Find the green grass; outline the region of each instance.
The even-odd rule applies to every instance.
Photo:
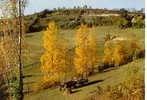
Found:
[[[144,74],[144,59],[140,59],[126,65],[119,67],[121,68],[111,70],[107,72],[97,74],[90,77],[89,78],[90,81],[101,81],[90,85],[82,87],[83,88],[74,89],[74,91],[78,91],[70,95],[66,95],[65,97],[61,91],[60,93],[58,89],[51,89],[43,90],[38,93],[34,94],[30,94],[25,96],[25,100],[82,100],[87,97],[91,95],[92,95],[93,92],[96,91],[96,87],[98,86],[105,87],[109,85],[112,86],[116,85],[128,79],[130,74],[128,72],[133,72],[133,70],[131,71],[132,67],[138,67],[138,66],[140,67],[138,71],[139,74]],[[136,76],[137,78],[137,75]]]
[[[96,74],[90,77],[90,81],[100,80],[104,80],[103,81],[77,89],[74,91],[78,91],[69,96],[65,96],[56,89],[49,89],[38,92],[40,93],[34,94],[25,94],[25,100],[81,100],[86,97],[90,95],[90,93],[94,91],[95,90],[97,85],[104,87],[108,85],[115,85],[123,81],[127,78],[128,68],[130,71],[132,67],[136,66],[140,66],[142,71],[142,72],[139,73],[144,73],[144,59],[140,59],[126,65],[120,67],[120,68],[103,73]],[[27,35],[26,34],[25,43],[28,44],[30,55],[30,59],[26,60],[25,60],[24,64],[25,68],[24,67],[25,71],[24,73],[26,77],[24,78],[25,88],[24,86],[25,90],[23,91],[27,91],[28,89],[32,89],[32,85],[37,82],[40,81],[41,77],[40,64],[40,58],[44,51],[42,44],[43,42],[42,40],[43,32],[38,32],[36,33],[31,33]],[[98,40],[99,46],[99,54],[100,56],[103,55],[103,47],[105,34],[107,34],[107,33],[123,37],[131,38],[140,42],[142,47],[144,48],[144,29],[132,29],[122,30],[116,27],[112,27],[114,26],[110,27],[97,27],[96,30],[96,35]],[[69,48],[73,48],[75,45],[74,41],[74,37],[76,32],[76,30],[61,30],[61,31],[59,34],[67,40],[68,40]]]

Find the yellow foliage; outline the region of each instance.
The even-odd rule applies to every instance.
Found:
[[[94,70],[94,66],[95,68],[97,63],[98,57],[98,42],[96,38],[95,31],[94,32],[95,28],[93,28],[92,31],[91,30],[88,36],[88,41],[89,39],[88,44],[88,48],[89,54],[88,52],[89,57],[88,55],[89,59],[89,63],[91,68],[90,68],[92,72]]]
[[[136,42],[132,41],[121,41],[114,43],[110,41],[106,41],[104,45],[104,54],[103,63],[111,65],[115,64],[113,65],[118,66],[124,64],[125,64],[133,60],[134,60],[135,57],[136,59],[139,54],[140,50],[140,48],[139,46]]]
[[[76,56],[74,60],[75,67],[77,71],[77,73],[79,73],[80,75],[84,75],[88,76],[86,75],[90,74],[88,73],[93,71],[93,68],[97,61],[97,57],[98,51],[97,42],[93,32],[91,32],[91,31],[87,26],[83,25],[81,25],[77,32],[75,41],[76,43],[76,47],[75,52]]]
[[[113,59],[116,66],[118,66],[122,64],[125,64],[126,63],[126,59],[128,56],[128,50],[123,42],[122,43],[118,43],[115,48],[114,50]]]
[[[113,63],[112,58],[112,56],[113,52],[111,48],[113,47],[109,47],[112,45],[110,45],[110,41],[106,41],[104,45],[104,54],[103,63],[110,64],[112,64]]]
[[[33,92],[39,92],[40,90],[47,89],[59,84],[59,78],[57,73],[56,75],[52,76],[47,76],[47,75],[43,77],[43,81],[42,79],[41,81],[34,84],[33,87]]]
[[[67,50],[66,52],[67,47],[63,40],[64,39],[61,39],[57,33],[58,31],[56,26],[54,22],[50,22],[46,31],[44,33],[43,41],[44,45],[43,45],[46,50],[46,52],[42,55],[40,59],[42,66],[41,65],[41,70],[44,74],[46,78],[45,77],[44,81],[50,80],[54,81],[55,79],[58,80],[57,76],[61,73],[62,73],[66,70],[68,65],[67,62]]]

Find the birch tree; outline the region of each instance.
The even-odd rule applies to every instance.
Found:
[[[67,51],[67,47],[65,41],[61,38],[60,37],[58,33],[59,32],[57,28],[57,27],[54,22],[50,22],[47,29],[44,33],[43,42],[43,46],[45,49],[46,50],[44,54],[42,55],[40,61],[41,59],[41,65],[42,63],[41,69],[44,74],[44,81],[55,82],[60,80],[60,75],[64,73],[66,70],[68,66],[67,55],[68,55]]]
[[[1,0],[0,3],[0,9],[2,13],[0,25],[1,43],[0,49],[3,54],[3,56],[5,64],[3,69],[3,73],[0,73],[5,76],[6,84],[8,88],[9,95],[8,98],[14,100],[22,100],[23,98],[23,85],[22,60],[21,56],[22,57],[21,53],[22,49],[22,42],[21,44],[23,29],[23,22],[22,17],[23,15],[26,2],[26,0]]]
[[[89,73],[93,71],[93,66],[96,64],[98,55],[98,48],[97,41],[94,35],[88,27],[84,25],[81,25],[79,29],[77,30],[75,42],[76,42],[75,56],[76,56],[74,60],[75,67],[77,71],[77,73],[84,77],[86,77],[90,74]]]

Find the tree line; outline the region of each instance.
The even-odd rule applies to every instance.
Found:
[[[44,88],[48,88],[57,85],[61,82],[66,80],[68,77],[68,73],[74,71],[74,75],[72,77],[87,77],[95,72],[96,69],[98,72],[105,69],[105,68],[114,67],[118,67],[121,65],[126,64],[138,58],[140,58],[144,57],[144,51],[139,45],[139,44],[134,41],[132,41],[126,45],[126,41],[114,42],[116,43],[111,42],[111,40],[106,40],[104,44],[104,55],[101,59],[99,55],[98,41],[96,37],[95,28],[96,27],[92,27],[92,28],[82,24],[77,30],[75,37],[75,43],[74,56],[71,56],[68,51],[68,44],[66,40],[58,34],[60,32],[59,31],[55,22],[49,22],[48,27],[44,33],[43,42],[43,47],[45,48],[45,52],[41,57],[40,59],[41,63],[41,70],[43,73],[43,78],[38,87],[35,88],[36,90]],[[72,58],[73,60],[69,59]]]

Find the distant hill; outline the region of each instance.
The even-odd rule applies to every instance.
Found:
[[[38,32],[44,30],[47,26],[50,21],[52,21],[56,22],[59,27],[59,28],[66,29],[72,29],[78,27],[81,23],[86,24],[90,26],[94,26],[93,25],[97,26],[101,26],[105,25],[106,26],[113,25],[117,25],[119,20],[120,20],[121,15],[126,12],[126,10],[125,9],[115,10],[99,9],[81,8],[75,8],[73,9],[60,9],[48,10],[46,9],[38,13],[32,14],[33,15],[28,15],[24,16],[26,29],[27,33],[36,32]],[[127,11],[127,13],[132,16],[139,14],[143,15],[143,13],[139,12],[129,12]]]
[[[55,21],[57,23],[59,27],[64,29],[71,28],[75,28],[81,24],[82,23],[91,23],[97,26],[100,25],[109,25],[116,24],[116,20],[118,20],[118,19],[123,12],[125,12],[125,10],[116,10],[98,9],[88,9],[77,8],[73,9],[67,9],[51,10],[47,10],[47,9],[38,13],[36,13],[31,15],[25,16],[25,24],[27,28],[27,32],[37,32],[42,30],[46,28],[49,21]],[[137,14],[143,14],[141,13],[128,12],[128,14],[132,15]]]

